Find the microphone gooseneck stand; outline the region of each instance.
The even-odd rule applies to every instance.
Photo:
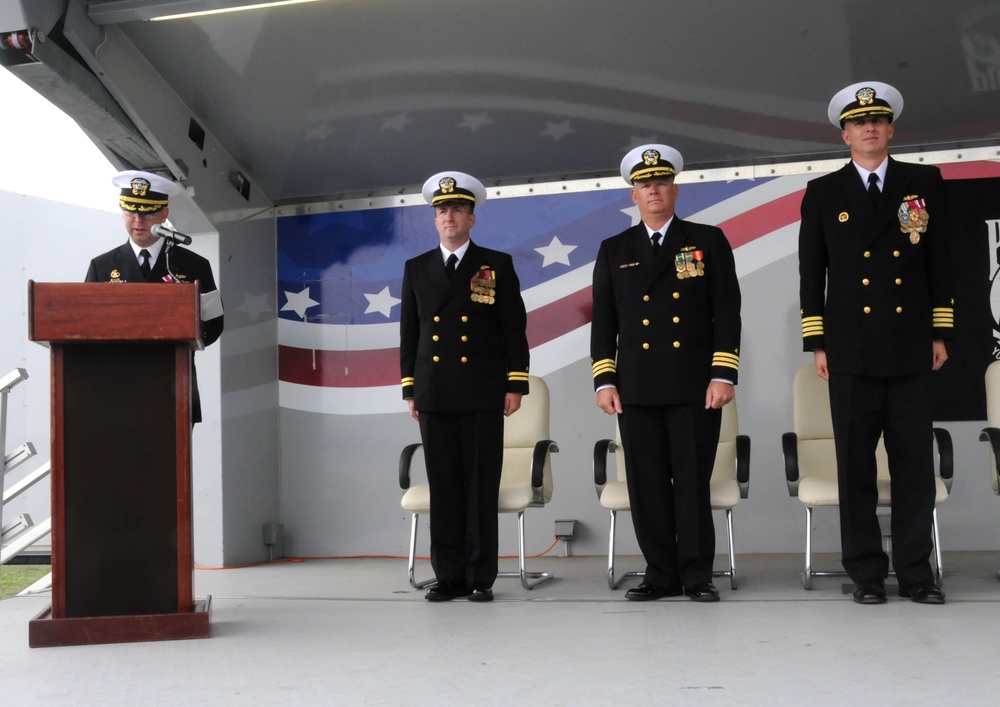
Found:
[[[169,280],[173,283],[178,283],[181,281],[177,277],[174,271],[172,261],[172,251],[174,244],[173,240],[169,238],[164,238],[165,258],[165,262]]]

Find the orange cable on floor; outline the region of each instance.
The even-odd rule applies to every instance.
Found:
[[[212,571],[246,568],[265,565],[283,563],[304,562],[308,560],[368,559],[395,559],[406,560],[409,556],[372,554],[364,554],[360,555],[326,556],[303,556],[288,558],[281,558],[237,565],[214,567],[206,567],[195,563],[194,568],[199,570]],[[535,559],[545,556],[555,547],[560,539],[556,539],[550,546],[540,553],[526,556],[526,559]],[[499,559],[516,559],[518,555],[499,556]],[[415,558],[424,561],[430,561],[428,556],[419,556]]]

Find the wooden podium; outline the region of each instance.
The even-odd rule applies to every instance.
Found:
[[[198,284],[29,283],[29,339],[51,347],[51,386],[52,604],[29,623],[29,646],[34,647],[197,638],[209,637],[210,600],[194,600],[191,504],[191,351],[200,340],[200,301]]]

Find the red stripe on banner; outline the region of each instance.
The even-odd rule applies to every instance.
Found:
[[[279,377],[281,381],[305,385],[333,387],[374,387],[400,384],[399,363],[399,348],[356,351],[336,351],[303,349],[279,345]]]
[[[805,190],[799,190],[744,212],[717,225],[724,231],[733,248],[739,247],[790,224],[799,221],[801,217],[800,207]]]
[[[592,319],[592,287],[588,286],[563,298],[529,313],[526,333],[530,348],[546,343],[590,323]]]
[[[349,388],[400,385],[399,348],[352,351],[312,350],[279,345],[279,377],[281,381],[305,385]],[[592,311],[591,290],[590,286],[550,304],[530,312],[528,317],[527,334],[530,347],[538,346],[590,323]]]
[[[1000,176],[1000,162],[984,161],[974,161],[976,162],[958,163],[951,163],[943,164],[939,166],[943,176],[946,179],[968,179],[996,177]]]

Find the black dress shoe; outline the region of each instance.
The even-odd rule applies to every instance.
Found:
[[[884,586],[884,580],[880,578],[871,578],[856,584],[853,594],[853,599],[855,603],[868,605],[871,604],[882,604],[886,602],[886,596]]]
[[[626,599],[636,601],[650,601],[665,597],[669,597],[680,596],[683,592],[681,587],[659,587],[643,581],[641,584],[628,590],[625,595]]]
[[[470,592],[465,586],[445,581],[441,581],[434,585],[425,595],[426,600],[434,602],[450,601],[456,598],[468,596]]]
[[[710,582],[696,584],[696,585],[690,588],[685,589],[685,595],[689,597],[692,601],[701,602],[715,602],[720,600],[718,589]]]
[[[473,602],[488,602],[493,601],[494,597],[493,592],[491,588],[473,588],[467,599]]]
[[[914,602],[924,604],[945,604],[945,594],[930,581],[925,581],[905,589],[901,587],[899,593],[900,597],[909,598]]]

